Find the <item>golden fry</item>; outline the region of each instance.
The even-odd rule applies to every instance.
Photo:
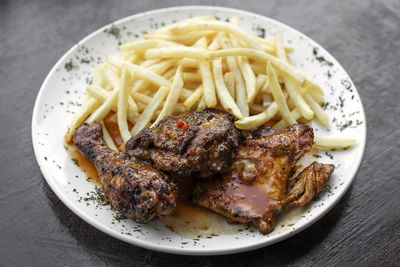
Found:
[[[226,72],[224,75],[224,80],[227,88],[229,92],[233,99],[235,99],[235,80],[234,73],[232,72]]]
[[[199,86],[185,101],[183,104],[186,109],[190,109],[194,104],[202,98],[203,94],[203,86]]]
[[[314,147],[315,145],[318,149],[325,150],[341,150],[349,148],[355,145],[357,141],[356,139],[342,138],[335,138],[323,137],[315,136],[314,139]]]
[[[236,127],[240,129],[246,130],[250,130],[260,126],[272,119],[277,113],[278,111],[278,105],[274,101],[271,105],[262,112],[256,115],[250,116],[251,117],[246,117],[242,119],[235,122]]]
[[[217,94],[220,102],[224,109],[233,114],[236,118],[240,119],[244,118],[240,111],[231,95],[226,87],[223,76],[222,71],[222,66],[221,59],[217,59],[213,61],[213,71],[217,92]]]
[[[309,120],[313,119],[313,112],[310,108],[306,103],[301,95],[297,90],[297,86],[295,82],[293,81],[291,77],[283,77],[283,80],[285,84],[285,87],[290,97],[303,116],[305,118]],[[275,41],[277,54],[280,59],[287,63],[288,63],[287,56],[284,48],[282,36],[282,33],[279,31],[275,36]]]
[[[291,125],[298,123],[296,121],[291,114],[288,107],[286,102],[275,72],[272,67],[270,63],[268,63],[267,66],[267,73],[269,82],[271,89],[272,94],[278,106],[281,116]]]
[[[322,124],[323,126],[327,127],[329,123],[329,118],[328,116],[322,108],[310,95],[306,95],[305,97],[305,101],[309,104],[315,115]]]
[[[158,117],[151,127],[153,127],[161,120],[165,117],[170,115],[173,113],[174,107],[176,104],[181,93],[182,87],[183,87],[182,72],[182,68],[183,67],[179,66],[176,73],[172,84],[162,110],[161,111]]]
[[[129,85],[131,81],[131,76],[129,71],[125,65],[123,65],[122,70],[120,85],[119,95],[118,100],[118,109],[117,113],[118,125],[121,136],[124,143],[126,143],[131,137],[131,135],[128,129],[127,116],[128,110],[129,88],[130,90]]]
[[[131,130],[131,132],[132,136],[133,136],[139,133],[142,129],[146,127],[152,118],[154,114],[161,105],[167,95],[169,91],[167,87],[160,87],[156,94],[155,94],[142,113],[138,119],[135,125]]]

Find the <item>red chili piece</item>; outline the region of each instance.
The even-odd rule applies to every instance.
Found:
[[[218,159],[219,158],[219,154],[218,153],[214,153],[214,157]]]
[[[177,127],[180,128],[182,128],[184,126],[184,122],[182,121],[178,121],[177,123]]]
[[[189,149],[188,152],[189,156],[190,155],[194,154],[194,150],[193,149]]]
[[[186,131],[187,130],[191,127],[188,125],[184,125],[182,128],[182,130]]]

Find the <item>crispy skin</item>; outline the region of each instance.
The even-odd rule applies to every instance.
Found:
[[[313,199],[316,200],[319,198],[319,194],[324,188],[325,183],[330,177],[334,170],[335,166],[331,164],[323,164],[314,162],[302,170],[295,179],[291,180],[289,184],[289,188],[287,197],[286,202],[291,206],[303,206]]]
[[[307,126],[294,125],[291,129],[277,131],[261,130],[251,135],[245,135],[247,139],[243,143],[239,150],[237,158],[229,172],[224,176],[206,180],[199,180],[195,182],[193,198],[194,203],[212,210],[235,221],[243,223],[252,223],[258,227],[261,232],[267,233],[273,230],[276,215],[280,213],[286,205],[286,190],[289,179],[293,174],[296,161],[312,148],[313,136],[313,129]],[[292,203],[296,204],[295,199],[301,194],[297,194]],[[299,204],[305,205],[305,201],[300,200]],[[322,181],[326,179],[318,179]]]
[[[233,162],[239,146],[240,137],[240,133],[234,126],[232,116],[225,112],[213,109],[210,109],[199,112],[187,112],[177,116],[170,116],[159,122],[159,124],[152,128],[146,128],[130,139],[126,145],[126,152],[130,155],[140,160],[150,161],[157,168],[161,170],[178,176],[185,177],[195,174],[198,177],[208,177],[218,173],[222,173],[227,171]]]
[[[102,137],[102,127],[100,123],[95,122],[91,124],[84,124],[75,130],[73,140],[76,147],[87,157],[94,163],[98,172],[104,194],[114,208],[128,217],[138,222],[145,223],[154,218],[171,213],[176,205],[178,190],[176,183],[167,175],[154,169],[151,165],[133,160],[125,153],[116,152],[110,149],[105,143]]]

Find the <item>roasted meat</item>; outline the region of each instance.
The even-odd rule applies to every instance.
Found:
[[[105,196],[112,206],[120,212],[128,217],[133,219],[138,222],[145,223],[156,217],[169,214],[176,206],[178,192],[178,188],[175,182],[167,175],[155,169],[150,165],[133,159],[125,153],[116,152],[110,149],[105,143],[102,137],[102,127],[100,123],[95,122],[91,124],[84,124],[75,130],[73,138],[74,143],[81,153],[92,161],[96,166]]]
[[[197,180],[194,186],[194,191],[192,199],[194,203],[212,210],[235,221],[243,223],[252,223],[258,227],[261,232],[268,233],[274,229],[276,215],[280,213],[288,203],[286,199],[288,194],[290,198],[290,205],[303,205],[320,192],[324,182],[328,179],[333,170],[333,166],[316,165],[306,168],[290,186],[291,192],[287,192],[289,179],[295,171],[295,165],[298,159],[311,149],[313,138],[313,129],[307,126],[296,125],[289,129],[276,131],[265,128],[252,132],[244,132],[245,139],[239,149],[236,160],[227,174],[209,179]]]
[[[331,164],[323,164],[314,162],[305,168],[298,174],[296,178],[290,181],[288,193],[286,198],[286,202],[291,206],[303,206],[313,199],[318,200],[320,192],[324,189],[325,183],[330,177],[334,170],[335,166]]]
[[[208,177],[218,173],[226,172],[230,167],[236,155],[240,139],[240,133],[235,127],[233,123],[233,117],[229,114],[225,112],[213,109],[210,109],[199,112],[187,112],[177,116],[170,116],[159,122],[154,128],[145,128],[127,142],[126,147],[126,152],[130,155],[140,160],[150,161],[155,167],[161,170],[178,176],[185,177],[195,174],[198,177]]]

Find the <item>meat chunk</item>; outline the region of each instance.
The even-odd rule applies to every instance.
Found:
[[[233,118],[230,114],[222,111],[211,109],[198,112],[190,112],[184,113],[178,116],[171,116],[159,122],[159,124],[152,128],[146,128],[130,139],[126,145],[126,152],[130,155],[140,160],[150,161],[155,167],[161,170],[178,176],[185,177],[195,174],[199,177],[208,177],[218,173],[222,173],[227,171],[233,162],[239,146],[240,136],[240,132],[234,127]]]
[[[291,206],[303,206],[313,199],[317,200],[319,197],[319,193],[324,189],[325,183],[330,177],[334,170],[335,166],[331,164],[324,164],[313,162],[312,164],[302,170],[296,178],[290,181],[289,186],[288,195],[285,201]]]
[[[114,208],[128,217],[138,222],[145,223],[154,218],[171,213],[176,205],[178,193],[178,188],[175,182],[167,175],[153,168],[151,165],[137,161],[125,153],[116,152],[110,149],[105,143],[102,137],[102,127],[100,123],[95,122],[91,124],[84,124],[75,130],[73,138],[74,143],[81,153],[92,161],[96,166],[105,196]]]
[[[193,199],[194,203],[212,210],[235,221],[243,223],[252,223],[258,227],[261,232],[268,233],[274,229],[276,215],[280,213],[286,205],[286,190],[289,179],[293,174],[297,160],[310,150],[313,142],[313,129],[307,126],[294,125],[291,129],[275,131],[261,131],[252,135],[245,135],[247,139],[243,143],[239,149],[238,155],[229,172],[221,177],[215,177],[211,179],[195,181]],[[308,191],[311,196],[311,190],[307,189],[295,195],[293,192],[292,206],[297,203],[295,199],[299,200],[299,204],[304,205],[306,200],[310,200],[304,192]],[[307,180],[304,176],[309,172],[305,171],[297,181]],[[322,179],[314,179],[321,182],[326,180],[324,175]],[[324,185],[321,183],[316,191]],[[297,183],[293,183],[293,189]],[[302,194],[303,198],[298,199]],[[319,174],[317,170],[314,174]]]

